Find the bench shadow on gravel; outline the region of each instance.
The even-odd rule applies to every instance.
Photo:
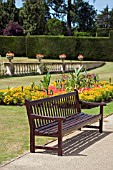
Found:
[[[67,139],[64,141],[63,142],[63,156],[88,156],[80,153],[83,151],[97,142],[106,137],[112,133],[113,133],[113,132],[104,131],[103,133],[100,133],[96,130],[87,130],[83,131],[82,133],[82,130],[80,134],[77,134],[77,135]],[[55,155],[53,154],[57,155],[57,152],[48,151],[44,151],[43,153],[47,154],[51,154]]]

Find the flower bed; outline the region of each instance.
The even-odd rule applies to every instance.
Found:
[[[90,89],[91,88],[87,89],[82,90],[84,91],[79,91],[80,99],[83,100],[91,102],[95,102],[110,101],[112,98],[113,100],[113,85],[110,85],[106,84],[106,86],[95,87]]]
[[[16,88],[10,88],[2,90],[0,90],[0,104],[9,105],[23,105],[25,101],[25,97],[26,98],[30,100],[34,100],[44,98],[50,95],[53,95],[50,93],[52,89],[53,92],[54,90],[54,95],[59,95],[57,94],[65,93],[65,90],[61,89],[58,89],[58,91],[55,87],[51,86],[49,88],[49,95],[47,95],[45,91],[44,92],[44,88],[41,92],[38,87],[39,86],[31,86],[33,85],[25,87],[21,86],[20,88],[20,86]]]
[[[31,86],[23,87],[23,86],[15,88],[9,88],[4,90],[0,90],[0,104],[11,105],[23,105],[25,101],[25,98],[32,100],[48,97],[52,95],[56,95],[68,92],[74,91],[75,87],[79,90],[80,99],[83,100],[93,102],[97,102],[108,101],[112,99],[113,99],[113,83],[112,85],[110,80],[109,83],[108,83],[104,81],[102,82],[99,81],[98,75],[91,74],[87,74],[86,70],[83,74],[81,74],[83,67],[81,65],[79,69],[74,68],[75,72],[74,73],[70,73],[70,76],[63,74],[62,74],[61,78],[50,84],[51,76],[49,72],[45,75],[44,74],[43,80],[40,80],[40,84],[39,82],[37,86],[33,83],[32,82]]]
[[[64,86],[64,82],[59,82],[59,86],[58,88],[58,83],[54,82],[49,86],[49,93],[47,96],[45,89],[44,91],[43,87],[41,91],[38,86],[34,85],[29,86],[25,87],[21,86],[20,88],[20,86],[16,88],[10,88],[2,90],[0,90],[0,104],[9,105],[23,105],[24,103],[25,98],[28,98],[29,100],[33,100],[47,97],[53,95],[57,95],[62,93],[66,93],[66,90]],[[100,82],[100,85],[96,86],[92,88],[80,88],[79,91],[80,99],[83,100],[92,102],[96,101],[97,102],[107,101],[113,99],[113,84],[109,84],[106,82]]]

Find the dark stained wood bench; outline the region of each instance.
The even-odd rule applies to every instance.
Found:
[[[62,140],[64,135],[73,131],[76,130],[80,129],[84,127],[98,128],[100,133],[102,133],[103,129],[103,106],[107,105],[104,103],[99,103],[87,102],[79,100],[78,91],[76,90],[72,92],[51,97],[41,99],[32,101],[30,101],[26,99],[25,102],[30,128],[30,152],[34,153],[36,148],[37,149],[43,149],[57,151],[59,156],[63,155],[62,154]],[[42,136],[57,137],[58,139],[58,147],[37,146],[35,143],[35,136]],[[82,112],[81,106],[86,106],[86,108],[95,107],[99,106],[100,110],[98,114],[93,115],[89,114],[86,114]],[[96,126],[90,125],[98,121],[99,122],[98,126]]]

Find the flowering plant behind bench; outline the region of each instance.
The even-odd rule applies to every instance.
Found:
[[[81,54],[78,55],[78,60],[83,60],[84,56]]]
[[[40,57],[41,59],[45,56],[42,54],[36,54],[36,56],[39,60]]]
[[[65,59],[66,57],[66,55],[64,54],[60,54],[59,57],[61,59]]]
[[[10,56],[13,57],[14,57],[14,53],[10,52],[8,52],[7,54],[6,52],[6,57]]]

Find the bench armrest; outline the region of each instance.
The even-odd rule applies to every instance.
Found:
[[[39,115],[31,114],[31,118],[33,119],[37,119],[50,120],[55,120],[60,121],[58,120],[63,121],[67,119],[64,117],[59,117],[45,116]]]
[[[104,102],[88,102],[81,100],[80,101],[81,106],[82,104],[88,106],[92,106],[96,107],[101,106],[106,106],[106,103]]]

